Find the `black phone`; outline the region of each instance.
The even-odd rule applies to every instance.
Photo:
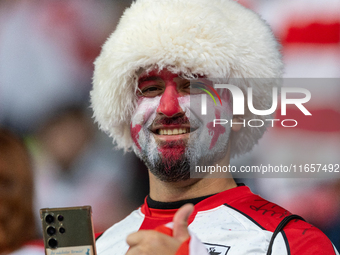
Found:
[[[47,255],[96,255],[95,240],[92,219],[92,211],[90,206],[82,206],[80,207],[50,208],[44,208],[40,209],[40,216],[42,224],[45,253]]]

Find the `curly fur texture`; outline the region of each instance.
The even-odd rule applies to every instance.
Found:
[[[269,109],[271,105],[271,87],[279,85],[272,80],[248,78],[277,78],[281,77],[283,69],[279,46],[268,25],[255,13],[232,0],[137,0],[124,13],[116,29],[111,35],[103,46],[101,53],[95,62],[95,69],[93,79],[93,89],[91,93],[91,101],[95,119],[99,124],[100,128],[109,134],[114,140],[119,148],[129,149],[133,144],[130,133],[130,120],[136,106],[136,94],[138,74],[141,70],[149,70],[153,68],[167,68],[176,73],[181,73],[186,76],[203,75],[209,78],[242,78],[243,82],[236,83],[245,93],[248,86],[253,87],[254,99],[254,108],[259,109]],[[244,127],[232,137],[231,156],[240,155],[252,149],[267,127],[256,128]],[[244,119],[264,119],[264,116],[255,116],[247,110]]]

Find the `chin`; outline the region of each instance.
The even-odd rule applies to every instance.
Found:
[[[179,157],[177,156],[174,158],[171,157],[165,158],[162,157],[160,161],[156,166],[154,169],[150,169],[151,172],[158,178],[163,181],[170,182],[175,182],[179,181],[188,180],[190,177],[190,161],[186,158],[184,154],[183,154]]]

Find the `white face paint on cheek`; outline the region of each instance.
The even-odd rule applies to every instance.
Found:
[[[207,97],[207,115],[201,115],[201,95],[190,95],[190,119],[189,117],[191,128],[197,129],[190,134],[189,142],[191,159],[192,164],[196,164],[206,158],[209,162],[214,160],[214,158],[220,159],[221,155],[225,155],[226,150],[231,129],[230,125],[230,121],[232,118],[232,110],[228,101],[222,100],[222,107],[218,100],[215,104],[211,98]],[[226,119],[229,123],[225,125],[216,124],[214,128],[214,119]]]
[[[153,135],[149,130],[149,128],[152,124],[156,116],[156,111],[159,105],[161,97],[159,96],[152,98],[143,98],[140,102],[136,110],[131,119],[131,135],[134,142],[133,149],[136,154],[141,157],[142,154],[147,154],[147,156],[153,161],[156,156],[154,151],[157,151],[157,145]]]
[[[178,97],[178,101],[181,108],[183,112],[185,112],[186,117],[189,119],[190,117],[190,105],[191,107],[190,102],[191,96],[187,95],[189,96]]]
[[[157,108],[158,108],[161,97],[157,96],[158,97],[150,98],[142,98],[137,107],[136,110],[131,119],[131,124],[133,127],[138,124],[141,125],[145,125],[147,121],[148,122],[150,118],[154,119],[155,117]],[[155,115],[153,116],[150,115]]]

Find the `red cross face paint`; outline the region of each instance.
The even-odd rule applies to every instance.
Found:
[[[222,104],[216,103],[211,98],[207,97],[207,103],[208,115],[201,115],[201,94],[192,94],[190,97],[190,109],[188,109],[189,115],[188,115],[192,130],[194,130],[190,135],[188,146],[188,150],[190,151],[190,159],[191,169],[195,169],[195,166],[214,165],[226,156],[231,129],[230,125],[213,124],[215,119],[233,119],[232,108],[230,102],[228,93],[224,93],[221,97]]]
[[[155,176],[164,181],[176,181],[190,178],[190,164],[197,164],[203,161],[210,161],[216,158],[216,153],[225,153],[230,132],[230,128],[226,127],[221,127],[217,128],[212,127],[213,120],[217,118],[230,118],[231,110],[226,102],[224,107],[215,105],[208,100],[208,106],[215,109],[213,116],[202,116],[190,107],[194,105],[189,101],[200,102],[200,95],[190,95],[190,81],[182,78],[166,70],[157,71],[155,70],[148,73],[142,74],[139,78],[138,95],[139,99],[137,108],[132,117],[131,124],[131,135],[134,142],[134,151],[145,163],[150,170]]]

